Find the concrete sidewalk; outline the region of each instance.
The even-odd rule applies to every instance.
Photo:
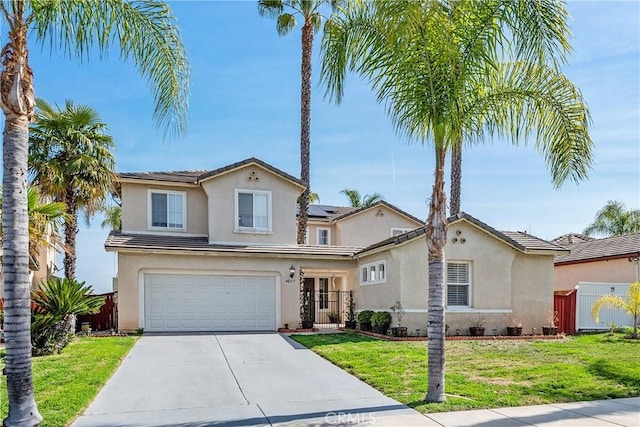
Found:
[[[462,426],[616,426],[640,427],[640,398],[429,414],[423,415],[388,397],[286,337],[276,334],[204,334],[200,335],[146,335],[141,338],[83,415],[73,423],[74,427],[158,426],[191,427],[220,426],[399,426],[453,427]]]
[[[616,426],[635,427],[640,427],[640,397],[634,398],[551,404],[545,405],[516,407],[427,414],[425,417],[443,427],[462,427],[466,426],[485,427],[529,426],[586,427],[612,427]]]

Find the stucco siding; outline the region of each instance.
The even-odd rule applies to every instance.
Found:
[[[336,233],[336,226],[329,223],[308,223],[308,245],[318,245],[318,229],[329,229],[330,236],[330,240],[329,244],[333,246],[337,246],[336,241],[337,240]]]
[[[336,222],[336,236],[334,245],[347,246],[367,246],[391,237],[391,228],[401,228],[414,229],[422,225],[406,217],[401,215],[385,206],[380,206],[356,214]]]
[[[208,207],[209,213],[208,230],[210,242],[235,242],[265,244],[287,243],[296,244],[296,201],[300,188],[276,175],[257,166],[249,166],[203,182],[202,186],[208,197]],[[271,192],[271,233],[253,233],[236,231],[236,199],[236,190],[265,191]]]
[[[280,296],[277,309],[276,325],[279,327],[285,323],[297,325],[299,321],[299,288],[297,284],[298,274],[293,279],[289,279],[290,260],[281,259],[177,255],[137,254],[120,254],[119,255],[118,300],[118,328],[124,330],[135,330],[144,326],[141,321],[143,302],[143,273],[199,274],[252,275],[266,275],[276,277],[277,292]]]
[[[176,234],[184,234],[207,235],[207,199],[205,194],[200,188],[190,187],[134,184],[130,183],[122,183],[122,230],[125,232],[152,232],[157,234],[161,234],[166,232],[159,230],[149,230],[149,190],[158,190],[186,192],[186,225],[187,227],[185,231],[167,231],[166,233]]]
[[[623,283],[633,283],[637,278],[637,273],[636,264],[630,261],[626,258],[587,262],[572,264],[560,265],[554,266],[554,290],[568,290],[573,289],[581,282]]]
[[[553,256],[538,256],[518,254],[514,262],[512,272],[513,276],[513,294],[512,303],[514,314],[523,327],[523,333],[531,333],[532,328],[537,328],[537,333],[541,333],[541,328],[548,325],[547,317],[553,310]]]

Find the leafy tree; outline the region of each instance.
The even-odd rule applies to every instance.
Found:
[[[102,56],[112,51],[115,46],[119,46],[122,60],[133,63],[139,73],[147,79],[156,102],[154,116],[159,126],[166,136],[178,136],[186,130],[189,66],[175,19],[169,7],[164,3],[156,0],[92,2],[77,0],[5,0],[0,3],[0,19],[4,20],[3,28],[7,29],[6,42],[0,54],[2,61],[0,77],[0,104],[5,117],[3,139],[3,199],[5,211],[10,211],[13,215],[4,215],[2,221],[4,236],[3,243],[6,353],[5,362],[9,410],[3,425],[27,427],[38,424],[42,419],[34,399],[31,369],[29,273],[28,269],[27,164],[29,125],[34,116],[34,97],[33,74],[29,61],[29,44],[36,42],[53,50],[58,49],[70,58],[87,59],[95,47]]]
[[[110,205],[104,208],[103,211],[105,217],[101,224],[101,228],[108,228],[112,230],[121,230],[122,226],[122,210],[121,206],[116,204],[117,205]]]
[[[301,31],[301,46],[302,50],[301,71],[301,115],[300,142],[301,180],[305,183],[305,188],[299,199],[299,206],[297,240],[297,244],[305,244],[308,218],[308,209],[310,202],[310,138],[311,116],[311,83],[312,67],[311,62],[314,37],[314,33],[321,29],[323,18],[320,10],[323,5],[329,5],[333,8],[342,2],[335,0],[258,0],[258,11],[260,15],[276,19],[276,27],[279,35],[283,36],[288,34],[296,28],[296,16],[302,17],[303,23]]]
[[[615,295],[604,295],[597,300],[595,302],[592,307],[592,315],[595,321],[599,322],[599,312],[604,307],[609,307],[624,310],[633,317],[633,338],[639,339],[638,330],[638,322],[640,318],[640,282],[635,282],[629,287],[626,299]]]
[[[440,402],[445,400],[444,364],[445,304],[444,268],[446,236],[446,196],[444,186],[444,168],[447,152],[462,140],[479,143],[494,135],[506,137],[516,145],[534,137],[537,150],[546,158],[556,188],[568,179],[576,181],[586,178],[591,161],[592,142],[588,133],[589,114],[579,90],[558,70],[557,61],[563,61],[569,49],[568,14],[563,4],[554,0],[527,1],[499,0],[456,1],[436,0],[421,2],[401,0],[353,1],[326,29],[322,41],[323,59],[321,79],[327,86],[327,94],[338,102],[342,99],[347,71],[355,72],[369,82],[379,101],[384,104],[398,133],[412,140],[432,143],[435,156],[435,177],[426,229],[428,252],[428,382],[427,401]]]
[[[340,193],[346,195],[349,200],[350,206],[355,208],[362,207],[369,207],[383,200],[384,197],[378,193],[373,193],[375,194],[361,196],[358,190],[346,188],[342,190],[341,189]]]
[[[106,126],[101,120],[99,114],[92,107],[84,105],[74,105],[72,101],[67,100],[64,109],[58,107],[54,108],[42,99],[36,99],[36,107],[35,122],[32,126],[29,142],[29,169],[33,176],[34,182],[43,193],[66,205],[69,212],[64,224],[65,244],[69,249],[64,258],[65,277],[74,279],[76,264],[76,238],[78,231],[78,212],[82,210],[88,219],[102,209],[115,179],[115,159],[112,151],[115,147],[111,136],[105,134]]]
[[[640,210],[626,209],[625,205],[619,201],[611,201],[610,199],[602,209],[597,212],[593,222],[582,233],[588,236],[600,235],[607,236],[618,236],[627,234],[640,232]]]

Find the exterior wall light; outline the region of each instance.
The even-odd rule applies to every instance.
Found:
[[[293,264],[292,264],[289,269],[289,272],[290,278],[293,278],[295,274],[295,268]]]

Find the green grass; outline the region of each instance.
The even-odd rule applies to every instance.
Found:
[[[428,404],[424,402],[427,384],[427,350],[425,342],[391,342],[378,340],[353,333],[340,334],[298,335],[292,338],[376,388],[386,395],[424,413],[484,408],[530,405],[550,403],[640,396],[640,340],[628,340],[619,335],[608,337],[602,334],[571,337],[561,341],[446,341],[446,382],[447,402],[440,404]]]
[[[86,338],[75,339],[58,355],[33,358],[33,371],[36,403],[44,420],[41,426],[66,426],[79,415],[82,410],[86,408],[115,370],[136,341],[136,337]],[[3,376],[0,385],[0,420],[6,417],[8,409],[7,398],[6,381]],[[4,350],[0,350],[0,368],[4,368]]]

